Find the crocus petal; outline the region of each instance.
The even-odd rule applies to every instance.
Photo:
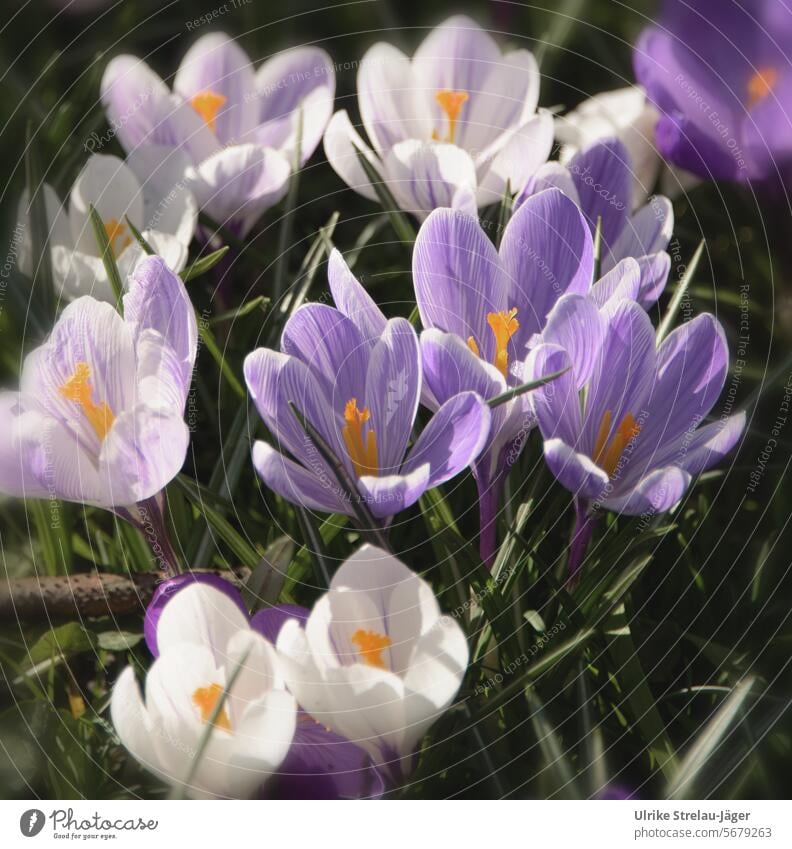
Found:
[[[609,255],[603,259],[603,269],[608,270],[615,262],[624,257],[639,257],[665,250],[672,236],[674,223],[673,207],[667,197],[653,196],[649,202],[630,217],[613,245]]]
[[[455,197],[461,188],[474,188],[476,184],[476,173],[473,161],[468,153],[455,145],[434,142],[430,143],[417,139],[410,139],[399,143],[387,151],[383,163],[384,178],[401,208],[422,217],[438,207],[451,207]]]
[[[365,475],[358,479],[359,489],[371,512],[377,518],[385,518],[396,514],[415,503],[430,485],[431,468],[427,462],[417,467],[413,466],[399,474],[385,475],[377,477]]]
[[[264,442],[256,441],[253,447],[252,459],[255,469],[268,488],[291,503],[297,504],[307,509],[328,513],[338,512],[348,515],[355,515],[352,506],[347,500],[335,476],[323,464],[314,463],[308,458],[307,466],[317,465],[316,472],[310,471],[291,460]]]
[[[540,167],[545,164],[552,150],[553,144],[553,121],[549,113],[541,112],[508,135],[507,140],[489,160],[479,188],[479,205],[491,204],[502,200],[508,186],[511,193],[520,190]]]
[[[195,168],[189,169],[186,178],[188,187],[192,190],[200,206],[216,222],[222,225],[230,222],[235,225],[242,236],[246,234],[264,211],[278,202],[286,193],[291,169],[288,160],[279,152],[253,144],[242,144],[228,147],[199,163]]]
[[[419,404],[421,381],[421,368],[418,338],[412,326],[406,319],[398,318],[389,321],[384,332],[371,351],[366,374],[365,398],[371,412],[370,425],[376,433],[379,470],[382,475],[397,474],[401,466]]]
[[[615,429],[628,412],[638,419],[644,407],[654,379],[656,358],[655,351],[655,331],[648,316],[642,308],[630,301],[621,301],[612,306],[606,337],[587,390],[586,415],[582,445],[585,451],[593,451],[601,425],[606,414],[610,415],[611,429]],[[646,438],[642,429],[641,441]],[[618,380],[614,380],[614,375],[618,375]]]
[[[258,119],[255,101],[256,97],[256,85],[254,72],[247,54],[233,39],[223,33],[211,33],[198,39],[187,52],[180,65],[174,81],[174,90],[189,102],[196,96],[206,92],[211,92],[225,98],[214,118],[212,128],[221,144],[228,144],[243,138],[256,126]]]
[[[453,210],[435,210],[419,230],[413,253],[413,275],[416,298],[423,326],[454,333],[465,340],[472,337],[486,358],[492,359],[494,342],[486,317],[489,312],[500,312],[514,305],[506,302],[506,288],[497,251],[474,217]]]
[[[125,321],[134,323],[138,332],[147,329],[156,330],[164,337],[184,364],[184,377],[185,385],[189,384],[197,350],[198,333],[195,312],[182,280],[170,270],[160,257],[150,256],[140,262],[129,280],[127,293],[123,299]]]
[[[313,153],[320,141],[331,115],[335,90],[335,74],[331,58],[325,51],[314,47],[300,47],[284,51],[266,61],[256,72],[256,84],[259,100],[259,141],[271,126],[286,124],[286,133],[276,145],[269,142],[268,146],[275,146],[285,152],[289,159],[295,145],[300,111],[302,111],[302,139],[300,160],[303,164]]]
[[[237,601],[229,594],[205,582],[196,582],[186,585],[170,599],[161,612],[157,626],[157,645],[160,653],[166,653],[171,647],[184,643],[190,643],[208,648],[215,653],[217,661],[221,664],[228,660],[227,647],[233,636],[239,631],[248,629],[247,617]]]
[[[564,373],[549,383],[539,387],[530,394],[531,405],[533,409],[543,436],[547,440],[557,437],[573,446],[576,442],[581,428],[581,416],[577,382],[570,357],[566,350],[555,345],[541,344],[531,351],[526,361],[526,371],[528,380],[538,380],[548,375],[567,369]]]
[[[514,200],[513,213],[521,206],[527,198],[550,188],[557,188],[579,205],[579,199],[576,187],[569,170],[559,163],[552,161],[541,165],[528,179]]]
[[[247,616],[247,610],[242,601],[240,591],[231,583],[218,575],[208,572],[187,572],[158,584],[152,597],[146,609],[144,620],[144,634],[147,646],[154,657],[159,655],[157,632],[159,620],[165,607],[179,591],[195,583],[204,583],[226,595],[232,602],[238,606],[243,615]]]
[[[157,74],[153,72],[145,62],[131,55],[122,55],[115,58],[108,64],[101,81],[101,98],[110,126],[128,153],[144,142],[148,141],[158,123],[161,104],[167,102],[170,93],[166,85]]]
[[[611,496],[602,501],[612,511],[628,515],[652,515],[669,510],[683,497],[691,482],[691,475],[681,467],[669,466],[651,471],[629,490],[625,495]]]
[[[476,355],[458,335],[431,328],[422,333],[420,339],[424,378],[438,406],[462,392],[469,390],[474,391],[484,399],[489,400],[505,392],[507,387],[506,382],[499,370]]]
[[[558,438],[545,440],[544,447],[544,456],[549,469],[562,485],[577,497],[588,499],[597,499],[604,493],[609,481],[608,475],[586,454],[576,452],[574,448]]]
[[[428,463],[430,470],[429,487],[436,486],[452,478],[475,461],[484,446],[489,433],[491,420],[489,407],[475,392],[463,392],[446,401],[434,415],[415,443],[408,456],[404,468],[404,474]]]
[[[108,490],[111,503],[116,506],[127,506],[155,495],[178,474],[185,460],[190,437],[189,430],[181,414],[141,404],[117,416],[102,445],[99,457],[99,472]]]
[[[549,314],[546,326],[541,336],[543,342],[557,345],[566,350],[571,362],[578,388],[582,388],[588,381],[598,360],[607,329],[607,320],[600,312],[596,304],[591,298],[573,294],[568,294],[561,297]]]
[[[641,285],[637,300],[644,309],[649,309],[657,300],[665,289],[668,279],[671,261],[670,257],[666,252],[662,251],[651,255],[638,258],[641,275]]]
[[[594,263],[592,237],[588,226],[576,204],[557,189],[549,189],[526,200],[509,222],[503,236],[500,252],[510,293],[507,297],[511,306],[517,306],[520,324],[519,339],[525,341],[534,333],[540,331],[550,310],[561,295],[568,293],[586,294],[591,284]]]
[[[494,39],[469,17],[456,14],[431,31],[415,52],[413,63],[415,78],[424,92],[424,102],[430,111],[431,127],[420,137],[427,138],[434,128],[442,136],[446,131],[446,117],[434,98],[437,92],[442,90],[461,91],[469,93],[471,110],[476,97],[486,98],[492,89],[487,84],[487,80],[503,61],[500,50]],[[467,138],[470,127],[466,119],[467,114],[463,111],[457,130],[455,143],[471,150],[476,148]],[[520,92],[527,99],[533,95],[534,76],[520,67]]]
[[[296,310],[287,323],[282,335],[281,348],[283,352],[296,357],[315,373],[318,379],[327,382],[332,388],[330,401],[334,409],[341,415],[347,402],[353,398],[357,399],[361,410],[366,398],[366,370],[370,346],[362,337],[355,323],[338,310],[323,304],[306,304]]]
[[[328,281],[333,300],[338,310],[356,323],[363,337],[371,341],[380,337],[386,328],[387,320],[377,305],[353,274],[340,252],[334,248],[331,253],[328,262]]]
[[[720,462],[730,453],[745,430],[746,414],[742,412],[725,419],[711,423],[697,429],[691,437],[685,436],[672,450],[668,450],[657,460],[658,466],[672,463],[681,467],[691,475],[695,475],[708,469]]]
[[[258,611],[251,617],[250,626],[274,645],[277,641],[278,635],[284,623],[290,619],[296,619],[304,624],[307,620],[310,613],[310,609],[292,604],[279,604],[272,607],[265,608]]]
[[[122,282],[128,282],[129,278],[134,274],[139,264],[149,256],[154,255],[159,256],[170,270],[178,274],[186,265],[189,253],[188,247],[176,237],[168,234],[144,229],[141,234],[144,239],[152,250],[152,254],[147,253],[137,241],[130,244],[116,259],[116,263]],[[111,301],[115,301],[114,293]]]
[[[43,190],[47,223],[47,238],[51,249],[59,247],[69,248],[73,246],[68,217],[54,189],[47,184],[43,184]],[[19,242],[19,269],[28,276],[33,276],[34,268],[40,260],[32,255],[32,244],[28,193],[26,189],[20,198],[17,211],[17,227],[15,232],[21,232],[22,236]]]
[[[140,688],[136,681],[133,666],[128,666],[121,673],[113,688],[110,706],[112,724],[122,743],[134,758],[146,768],[158,775],[163,776],[160,766],[160,761],[152,741],[155,731],[142,699]]]
[[[357,84],[360,113],[368,136],[375,150],[383,157],[396,143],[411,139],[425,139],[430,137],[432,129],[427,112],[421,108],[420,89],[409,59],[393,45],[382,42],[372,46],[363,57],[358,74]],[[420,85],[425,85],[422,79]]]
[[[617,139],[607,139],[590,146],[579,153],[569,162],[568,167],[577,188],[581,207],[594,233],[599,219],[601,223],[601,236],[604,249],[611,249],[627,223],[631,207],[632,177],[630,170],[629,154],[623,144]]]
[[[327,127],[324,137],[324,150],[330,165],[347,185],[369,200],[376,201],[378,196],[360,164],[358,150],[364,155],[375,170],[379,171],[381,166],[378,160],[353,127],[346,110],[341,110],[333,115]]]
[[[628,256],[616,264],[593,285],[589,295],[597,306],[602,307],[611,300],[638,300],[641,290],[641,267],[638,261]]]
[[[130,242],[134,239],[125,224],[126,216],[138,229],[143,226],[143,196],[139,182],[131,170],[118,157],[95,154],[89,158],[73,186],[69,202],[69,219],[75,247],[86,254],[100,255],[89,214],[89,206],[93,205],[106,227],[110,227],[112,221],[123,229],[125,238]]]

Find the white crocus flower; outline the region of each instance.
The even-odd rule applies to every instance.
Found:
[[[95,207],[102,221],[122,278],[125,280],[145,254],[128,225],[127,217],[155,251],[176,274],[186,266],[188,250],[197,222],[197,204],[191,192],[162,168],[141,182],[130,167],[119,158],[111,155],[93,154],[88,160],[72,187],[67,203],[61,204],[53,188],[44,184],[45,201],[54,280],[58,293],[69,299],[89,294],[100,300],[113,301],[114,295],[100,254],[90,216],[90,204]],[[23,235],[20,253],[20,270],[30,276],[35,268],[32,252],[28,200],[25,194],[19,204],[19,220]],[[137,171],[146,167],[143,161]]]
[[[366,544],[339,567],[326,594],[316,603],[303,629],[296,619],[285,623],[276,642],[289,688],[299,702],[317,721],[366,749],[376,764],[388,771],[395,782],[410,770],[413,752],[429,727],[452,702],[464,676],[468,660],[467,640],[458,624],[448,616],[442,616],[431,587],[391,554]]]
[[[273,645],[251,629],[244,614],[228,596],[209,585],[197,583],[181,590],[164,608],[157,626],[158,657],[147,673],[144,702],[131,666],[124,670],[113,689],[111,708],[112,722],[124,746],[145,767],[174,787],[183,788],[188,796],[249,798],[281,764],[290,748],[296,725],[296,703],[284,687]],[[210,735],[202,753],[201,748],[209,729]],[[221,702],[222,694],[230,686],[226,700]],[[209,725],[215,713],[214,728]]]
[[[524,48],[504,53],[493,38],[471,19],[457,14],[430,32],[411,59],[391,44],[377,42],[363,57],[357,79],[358,106],[370,147],[361,138],[344,109],[334,114],[324,135],[325,152],[332,167],[349,186],[372,201],[378,197],[358,158],[361,152],[392,193],[399,206],[423,220],[434,208],[454,206],[475,215],[476,208],[501,201],[508,185],[516,193],[549,157],[553,141],[553,122],[549,113],[537,112],[540,76],[534,56]]]

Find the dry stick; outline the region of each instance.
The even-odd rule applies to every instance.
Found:
[[[27,577],[0,581],[0,621],[24,620],[29,621],[82,617],[97,617],[113,615],[140,614],[150,600],[161,579],[159,572],[133,573],[129,576],[94,572],[62,576]],[[235,572],[220,570],[210,572],[229,579],[244,582],[250,570],[242,567]]]

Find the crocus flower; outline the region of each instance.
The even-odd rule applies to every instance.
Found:
[[[356,515],[355,498],[365,502],[373,516],[381,519],[394,515],[417,501],[425,491],[454,477],[476,459],[490,428],[489,408],[475,392],[463,392],[446,400],[408,450],[421,393],[421,357],[417,335],[408,321],[398,318],[386,322],[383,327],[371,327],[363,313],[354,320],[328,305],[310,304],[297,309],[284,328],[280,352],[261,348],[246,357],[244,370],[247,386],[263,419],[279,445],[279,449],[259,440],[253,447],[253,462],[264,483],[281,497],[312,510]],[[358,490],[349,494],[297,418],[289,402],[314,426]],[[332,266],[331,275],[338,273],[337,265]]]
[[[88,209],[93,204],[101,218],[121,276],[125,280],[145,254],[128,226],[127,218],[173,271],[180,272],[186,264],[189,244],[193,236],[197,220],[197,206],[191,192],[182,185],[170,182],[164,173],[141,182],[124,162],[115,156],[95,154],[89,158],[70,191],[68,205],[61,204],[54,190],[46,183],[43,188],[48,221],[48,233],[54,279],[58,292],[69,299],[88,294],[101,300],[114,301],[114,295],[102,260]],[[32,255],[28,201],[26,194],[19,204],[19,220],[23,235],[20,254],[20,270],[31,276],[37,259]]]
[[[289,751],[296,726],[296,706],[293,696],[285,690],[274,646],[249,626],[247,618],[227,595],[204,583],[195,583],[176,594],[163,610],[156,628],[159,655],[146,675],[145,702],[131,666],[125,669],[112,690],[111,717],[118,736],[136,760],[162,780],[194,797],[249,798],[278,769]]]
[[[601,251],[601,273],[606,276],[625,258],[635,258],[640,268],[640,290],[635,298],[646,308],[654,304],[666,285],[671,259],[665,251],[672,235],[674,222],[673,208],[668,198],[656,195],[632,213],[634,170],[629,152],[620,140],[613,138],[594,143],[575,154],[565,166],[551,162],[538,170],[515,202],[518,207],[526,197],[553,186],[559,188],[578,205],[588,221],[593,235],[600,221]]]
[[[129,164],[146,177],[155,172],[177,173],[195,195],[202,210],[219,223],[225,224],[244,236],[263,212],[284,196],[295,157],[302,164],[313,154],[331,115],[335,84],[334,70],[327,54],[318,48],[301,48],[285,51],[269,59],[255,73],[247,54],[232,38],[217,32],[199,38],[186,54],[174,78],[173,91],[142,61],[130,55],[117,56],[107,67],[101,85],[102,99],[111,128],[127,152],[138,154]],[[297,153],[298,136],[303,141]]]
[[[600,93],[582,102],[574,109],[555,119],[555,134],[557,139],[563,143],[559,159],[562,164],[567,164],[579,151],[605,139],[616,138],[623,143],[629,155],[632,169],[632,185],[631,208],[645,204],[658,178],[663,160],[654,144],[654,128],[658,118],[657,110],[647,99],[644,90],[637,86],[630,86],[616,90]]]
[[[298,709],[296,729],[289,752],[275,775],[267,782],[264,794],[268,798],[299,798],[303,799],[376,797],[382,794],[384,787],[381,774],[372,765],[369,757],[363,749],[329,730],[304,711]],[[249,614],[238,589],[220,576],[204,572],[187,572],[159,584],[146,610],[144,628],[146,642],[154,657],[159,657],[158,625],[166,606],[183,588],[199,583],[221,593],[234,604],[247,621]],[[250,627],[271,643],[275,643],[281,627],[289,618],[305,623],[310,612],[305,608],[289,604],[282,604],[260,610],[250,618]],[[212,635],[208,628],[198,636],[208,638]]]
[[[530,397],[544,442],[544,457],[554,476],[575,495],[578,521],[569,563],[572,573],[578,568],[600,507],[629,515],[655,516],[676,506],[689,487],[694,476],[716,464],[732,449],[743,431],[746,417],[741,413],[702,425],[718,399],[728,371],[728,352],[724,332],[714,316],[703,314],[677,328],[656,348],[654,328],[645,312],[636,303],[625,300],[608,306],[597,315],[600,331],[581,335],[580,344],[589,348],[588,356],[577,358],[589,364],[589,374],[583,382],[565,348],[554,344],[540,344],[530,353],[525,371],[533,377],[566,368],[570,369],[548,386],[538,388]]]
[[[775,0],[753,0],[739,4],[734,2],[665,0],[657,24],[646,29],[638,39],[634,53],[635,75],[660,113],[655,132],[657,147],[667,160],[706,179],[765,182],[774,178],[789,178],[792,161],[792,128],[788,113],[789,98],[792,93],[792,72],[788,59],[792,38],[792,16],[787,6]]]
[[[277,642],[288,686],[301,705],[318,721],[366,749],[376,764],[389,773],[394,783],[410,772],[416,747],[433,722],[450,706],[460,686],[468,663],[467,641],[459,625],[448,616],[442,616],[430,586],[395,557],[378,548],[366,544],[342,564],[332,579],[329,590],[315,605],[304,628],[294,619],[282,626]]]
[[[146,257],[129,278],[129,291],[123,298],[124,317],[112,306],[86,295],[67,305],[45,343],[26,356],[19,391],[0,393],[0,418],[5,436],[0,445],[0,491],[24,498],[56,498],[104,507],[132,519],[136,504],[152,499],[179,472],[186,455],[190,435],[183,414],[197,350],[196,316],[182,281],[157,257]]]
[[[370,48],[362,60],[358,76],[358,101],[361,118],[372,147],[368,147],[353,127],[346,110],[334,114],[325,134],[324,149],[333,168],[349,186],[373,201],[378,197],[358,159],[358,150],[364,154],[402,208],[422,218],[436,207],[457,205],[468,209],[502,200],[508,183],[517,192],[537,167],[546,161],[552,149],[553,121],[547,113],[536,114],[540,75],[532,54],[522,49],[503,54],[492,37],[466,16],[454,16],[430,32],[411,60],[391,44],[379,43]]]
[[[413,273],[417,303],[425,331],[420,335],[426,391],[424,399],[431,407],[442,404],[463,390],[473,390],[488,401],[526,382],[522,369],[529,345],[541,333],[570,335],[570,345],[593,324],[598,305],[589,296],[594,268],[592,238],[588,225],[576,204],[557,189],[550,189],[527,199],[508,223],[498,252],[476,219],[455,210],[438,210],[431,214],[418,233],[413,258]],[[481,551],[483,559],[491,564],[495,551],[495,522],[504,481],[510,465],[515,461],[535,421],[526,394],[493,408],[491,430],[486,446],[474,466],[481,519]]]

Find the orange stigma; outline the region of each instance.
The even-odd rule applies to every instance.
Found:
[[[109,218],[104,224],[105,231],[112,250],[115,256],[119,256],[131,243],[132,239],[128,232],[125,224],[114,218]],[[120,240],[120,244],[116,243]]]
[[[765,99],[773,90],[778,80],[779,74],[775,68],[770,67],[760,69],[752,74],[748,81],[747,87],[748,99],[748,108],[752,108]]]
[[[448,133],[444,141],[453,144],[455,140],[456,125],[463,106],[469,99],[469,94],[464,91],[441,90],[436,93],[435,97],[436,101],[447,117],[448,121]],[[439,136],[435,130],[432,136],[434,140],[438,140]]]
[[[342,430],[342,435],[355,471],[358,477],[365,475],[377,475],[379,468],[376,435],[373,429],[368,427],[364,436],[364,425],[370,420],[370,413],[368,408],[358,409],[357,401],[354,397],[347,402],[344,412],[345,425]]]
[[[197,688],[192,695],[192,700],[195,706],[199,709],[202,722],[208,723],[223,693],[223,687],[217,683],[213,683],[205,687]],[[213,726],[231,732],[231,727],[230,718],[224,706],[215,719]]]
[[[76,364],[74,372],[58,389],[62,397],[79,405],[96,433],[100,441],[103,441],[112,425],[115,417],[107,403],[103,401],[97,405],[92,399],[92,387],[90,383],[90,368],[87,363],[81,362]]]
[[[357,646],[363,662],[368,665],[383,669],[387,668],[386,664],[382,657],[382,652],[392,644],[391,639],[385,635],[372,631],[358,629],[351,637],[351,641]]]
[[[608,444],[612,415],[611,411],[607,410],[602,418],[595,442],[593,457],[594,462],[608,474],[609,478],[613,477],[626,447],[641,432],[641,427],[631,413],[625,414]]]
[[[227,101],[226,96],[212,90],[205,90],[197,93],[190,99],[190,103],[193,108],[202,118],[210,130],[215,131],[217,114]]]
[[[506,378],[508,372],[508,356],[507,347],[509,341],[519,327],[519,323],[516,318],[517,308],[513,308],[507,311],[489,313],[486,318],[496,340],[496,350],[494,364]]]

